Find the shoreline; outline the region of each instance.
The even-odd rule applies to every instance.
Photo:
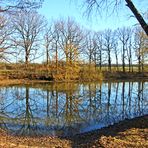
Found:
[[[96,130],[92,131],[86,133],[78,134],[72,137],[66,137],[64,138],[47,136],[39,137],[30,137],[16,136],[10,135],[5,131],[1,129],[0,130],[0,146],[5,148],[16,147],[21,148],[26,147],[35,148],[46,147],[51,148],[55,147],[64,148],[78,147],[83,148],[89,147],[91,148],[104,147],[108,148],[113,147],[113,148],[120,147],[122,148],[127,147],[141,147],[145,148],[148,147],[148,115],[143,115],[145,116],[138,117],[131,119],[127,119],[113,125]]]
[[[134,77],[133,79],[129,78],[106,78],[102,80],[86,81],[73,80],[69,81],[53,81],[55,80],[51,81],[45,80],[33,79],[35,80],[27,79],[0,79],[0,86],[16,85],[26,84],[30,85],[29,84],[48,83],[91,83],[95,82],[94,83],[98,82],[102,83],[100,82],[109,82],[107,81],[114,82],[124,82],[131,81],[129,82],[141,81],[146,82],[148,81],[148,77]]]
[[[21,83],[21,81],[28,83],[28,81],[32,82],[36,82],[37,81],[42,83],[43,82],[85,82],[108,81],[113,81],[117,80],[120,81],[126,80],[124,81],[133,80],[148,80],[148,72],[131,72],[113,71],[112,72],[106,71],[101,71],[100,73],[93,75],[88,76],[88,75],[84,73],[84,76],[81,76],[81,74],[75,79],[74,80],[71,76],[69,79],[66,79],[64,76],[60,79],[55,79],[53,75],[49,75],[47,76],[46,74],[42,75],[39,73],[33,74],[29,73],[25,74],[17,73],[10,74],[12,73],[0,74],[0,81],[6,81],[11,80],[9,81],[15,80],[20,82],[17,83]],[[0,82],[1,85],[3,83],[1,82]]]

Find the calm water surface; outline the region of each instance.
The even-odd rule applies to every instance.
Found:
[[[88,83],[84,84],[76,83],[54,83],[30,85],[21,85],[14,86],[0,87],[0,127],[6,130],[10,133],[16,135],[24,135],[28,136],[43,135],[64,136],[68,136],[89,131],[110,125],[118,122],[127,118],[131,118],[148,114],[148,82],[103,82],[101,83]]]

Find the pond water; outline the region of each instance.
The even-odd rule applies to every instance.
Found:
[[[75,134],[82,133],[111,125],[127,118],[132,118],[144,115],[148,113],[148,82],[104,82],[100,83],[88,83],[84,84],[80,83],[50,83],[46,84],[26,85],[19,85],[3,87],[0,87],[0,128],[7,130],[11,134],[17,135],[34,136],[39,135],[66,136],[70,136]]]

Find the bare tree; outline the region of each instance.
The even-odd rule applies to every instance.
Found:
[[[138,62],[138,70],[139,72],[143,72],[144,70],[144,66],[145,60],[148,54],[148,37],[146,35],[140,28],[136,28],[134,39],[134,47],[136,54],[136,55]]]
[[[86,8],[89,15],[90,15],[90,14],[93,10],[99,12],[100,12],[101,8],[102,9],[104,10],[105,9],[108,11],[110,8],[111,7],[114,9],[116,7],[120,4],[121,4],[122,1],[120,0],[84,0],[84,5],[86,5]],[[125,5],[131,10],[135,17],[138,21],[143,29],[148,36],[148,26],[146,22],[143,18],[142,16],[137,9],[132,1],[133,0],[123,0],[125,1]]]
[[[62,20],[58,21],[57,20],[56,28],[58,32],[59,36],[59,43],[60,47],[64,52],[66,60],[66,62],[67,62],[71,63],[76,61],[78,57],[79,51],[82,45],[83,38],[83,34],[82,31],[75,21],[69,18],[68,19],[67,21]]]
[[[93,65],[94,59],[96,48],[94,34],[93,32],[89,31],[87,34],[85,43],[86,47],[85,45],[85,50],[83,50],[83,54],[86,59],[88,60],[90,66],[92,63]]]
[[[53,61],[54,63],[55,61],[56,67],[56,74],[58,71],[58,65],[59,61],[57,60],[60,60],[59,57],[60,50],[59,52],[60,46],[59,31],[58,24],[57,22],[53,22],[48,29],[46,29],[44,37],[46,52],[46,63],[48,64],[49,57],[51,57]]]
[[[97,42],[95,38],[95,37],[94,35],[93,42],[94,49],[93,56],[93,61],[95,65],[95,69],[97,69],[97,65],[98,57],[98,47]]]
[[[45,50],[46,56],[46,64],[48,65],[49,64],[50,56],[50,52],[52,47],[51,47],[53,43],[53,38],[52,34],[53,36],[52,32],[52,28],[50,25],[50,27],[45,29],[44,40],[44,45],[46,52]]]
[[[23,53],[24,51],[25,59],[25,63],[27,64],[31,61],[35,59],[36,57],[35,58],[38,48],[39,50],[40,44],[40,40],[41,42],[40,36],[42,31],[45,26],[45,21],[44,17],[40,15],[35,11],[34,11],[28,10],[30,11],[21,11],[17,14],[15,15],[13,15],[13,20],[12,20],[15,31],[14,37],[13,41],[17,48],[19,48]]]
[[[101,70],[103,59],[103,37],[102,32],[96,32],[88,31],[87,33],[86,31],[85,43],[85,47],[83,51],[82,51],[83,53],[83,57],[87,59],[86,60],[89,62],[89,66],[94,65],[95,65],[95,69],[99,63],[100,70]]]
[[[14,11],[18,9],[35,8],[36,8],[40,7],[43,1],[44,0],[0,0],[0,13],[5,12],[10,12]]]
[[[114,44],[113,53],[115,56],[116,66],[116,70],[119,71],[119,57],[120,51],[118,47],[119,47],[118,38],[117,33],[118,35],[118,30],[115,30],[113,33],[113,35],[115,40]]]
[[[122,58],[121,56],[122,60],[122,68],[124,73],[125,71],[125,65],[126,55],[127,57],[126,53],[127,49],[131,34],[131,30],[128,28],[125,27],[118,29],[118,38],[121,44],[121,50],[122,48],[121,54],[122,52]]]
[[[11,34],[13,33],[13,29],[9,29],[11,28],[10,23],[7,17],[3,15],[0,15],[0,60],[6,60],[7,62],[8,58],[7,56],[8,54],[12,54],[15,52],[10,51],[10,48],[12,48],[11,39]]]
[[[104,43],[104,50],[105,50],[107,54],[108,64],[108,70],[111,71],[111,60],[112,62],[111,55],[112,51],[114,47],[114,42],[115,42],[112,30],[108,29],[109,30],[105,30],[103,35]]]
[[[97,58],[97,62],[99,65],[100,70],[101,70],[103,61],[103,56],[104,52],[102,51],[104,51],[103,46],[104,42],[103,44],[104,40],[103,42],[103,33],[102,32],[98,32],[95,34],[95,38],[97,43],[97,48],[96,55],[97,53],[96,57],[97,56],[96,60]]]
[[[52,53],[55,53],[56,70],[56,74],[55,71],[55,69],[53,69],[53,73],[55,80],[56,78],[67,79],[67,80],[72,78],[69,77],[77,77],[79,70],[78,60],[80,53],[80,49],[82,48],[83,34],[82,30],[78,24],[72,19],[69,18],[65,20],[64,19],[60,19],[56,21],[53,22],[51,31],[50,32],[52,39],[51,45],[52,51]],[[60,66],[63,66],[63,64],[65,65],[64,68]],[[61,62],[58,61],[61,60]],[[74,74],[75,72],[75,76]]]
[[[117,71],[119,71],[119,61],[118,57],[119,53],[117,40],[114,44],[114,46],[113,51],[115,55],[116,65]]]
[[[130,35],[129,40],[127,46],[127,57],[128,63],[129,71],[130,73],[132,69],[133,72],[132,60],[132,56],[133,58],[132,54],[133,50],[132,45],[132,38],[133,34],[132,36],[132,31],[130,28],[129,31]]]
[[[60,43],[60,38],[59,34],[60,36],[59,32],[58,28],[59,29],[57,24],[55,23],[53,26],[52,36],[53,40],[52,44],[52,48],[55,53],[55,55],[56,69],[58,74],[58,65],[59,61],[58,63],[59,59],[59,53],[60,53],[59,49],[61,44]]]

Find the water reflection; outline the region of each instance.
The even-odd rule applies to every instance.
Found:
[[[88,131],[100,128],[106,126],[110,125],[126,118],[132,118],[136,116],[140,116],[148,113],[148,82],[106,82],[102,83],[91,83],[87,84],[65,83],[52,84],[29,86],[22,86],[0,87],[0,127],[3,128],[12,134],[21,135],[47,135],[45,134],[60,136],[64,136],[71,135]]]

